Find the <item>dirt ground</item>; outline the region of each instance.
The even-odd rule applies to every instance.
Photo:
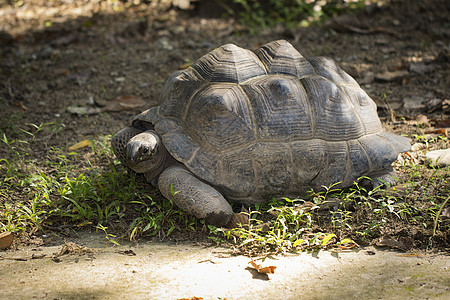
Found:
[[[394,1],[382,7],[369,7],[359,15],[340,18],[330,24],[304,29],[286,29],[281,27],[252,36],[232,19],[207,18],[215,11],[195,10],[179,11],[154,2],[130,8],[121,12],[108,3],[92,1],[80,4],[76,1],[42,1],[26,2],[20,7],[3,4],[1,8],[0,107],[3,132],[15,127],[33,130],[29,124],[56,122],[62,126],[61,131],[51,136],[34,155],[45,157],[49,147],[67,145],[99,135],[112,134],[127,125],[131,117],[145,108],[156,105],[161,88],[170,74],[222,44],[233,43],[245,48],[254,49],[267,42],[278,39],[288,39],[305,57],[321,55],[332,57],[353,76],[379,105],[379,113],[383,120],[392,121],[389,128],[400,133],[409,133],[410,125],[400,121],[402,117],[413,119],[420,114],[425,114],[429,120],[448,118],[449,80],[449,41],[450,29],[448,21],[449,2],[444,0],[409,1]],[[84,116],[68,112],[69,106],[103,106],[123,95],[137,95],[146,101],[145,106],[118,112],[106,112]]]
[[[94,233],[82,233],[71,242],[56,246],[51,243],[41,247],[27,247],[14,252],[0,254],[0,289],[3,299],[29,299],[33,298],[54,299],[344,299],[447,299],[450,291],[450,261],[448,256],[422,253],[409,254],[379,250],[372,247],[355,251],[306,253],[288,256],[278,256],[256,261],[263,267],[275,267],[273,274],[260,274],[249,264],[250,258],[243,256],[233,256],[231,250],[218,247],[207,247],[190,243],[175,244],[142,242],[122,245],[118,247],[106,246],[104,237]]]

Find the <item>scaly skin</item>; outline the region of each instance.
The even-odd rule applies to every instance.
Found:
[[[112,140],[113,151],[122,163],[138,173],[144,173],[148,182],[152,182],[156,177],[158,184],[159,190],[165,198],[172,199],[178,207],[201,219],[205,219],[208,224],[219,226],[223,226],[227,224],[233,214],[232,208],[228,202],[216,189],[200,180],[185,167],[181,164],[177,163],[168,153],[159,137],[155,132],[151,130],[143,132],[137,129],[129,127],[122,130],[115,135]]]

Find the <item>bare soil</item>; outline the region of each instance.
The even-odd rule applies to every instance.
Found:
[[[4,299],[29,299],[33,298],[54,299],[256,299],[447,299],[450,291],[450,261],[448,256],[420,252],[412,254],[384,251],[371,247],[354,251],[303,253],[299,255],[277,256],[255,261],[262,266],[274,268],[274,274],[258,273],[249,263],[251,259],[241,255],[235,256],[230,249],[211,247],[190,243],[153,243],[143,242],[123,245],[116,247],[105,245],[104,237],[94,233],[84,233],[68,242],[57,246],[28,247],[14,252],[0,253],[0,290]]]

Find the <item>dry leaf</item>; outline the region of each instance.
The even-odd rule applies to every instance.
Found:
[[[450,128],[450,119],[446,119],[442,120],[433,120],[431,121],[435,123],[435,127],[440,128]]]
[[[258,273],[269,274],[274,274],[276,267],[277,266],[271,266],[263,267],[259,264],[258,264],[252,259],[249,263],[251,264],[253,268],[257,270]]]
[[[14,238],[14,234],[11,232],[2,232],[4,233],[0,233],[0,248],[1,250],[6,249],[11,246],[12,243]]]
[[[68,148],[69,151],[77,150],[78,149],[89,146],[92,143],[88,140],[85,140],[81,141],[75,144]]]
[[[396,71],[389,71],[382,73],[377,74],[375,75],[375,79],[382,81],[390,82],[391,81],[396,81],[404,78],[408,76],[409,74],[409,72],[405,70],[398,70]]]
[[[146,104],[146,103],[141,97],[134,95],[123,95],[118,97],[113,101],[108,103],[103,109],[103,111],[111,112],[115,112],[133,109],[142,106]]]
[[[446,137],[450,136],[449,135],[449,128],[438,128],[440,129],[435,129],[424,132],[427,134],[440,134]]]
[[[186,63],[184,64],[179,66],[180,71],[181,70],[189,68],[192,64],[193,63]]]
[[[98,114],[102,112],[102,109],[98,107],[80,106],[69,106],[67,109],[68,112],[73,114],[82,115],[87,115]]]
[[[358,246],[356,243],[354,244],[350,244],[349,246],[345,245],[339,245],[339,248],[342,250],[349,250],[354,248]]]
[[[16,105],[22,109],[22,110],[27,111],[28,109],[23,103],[23,101],[21,101]]]

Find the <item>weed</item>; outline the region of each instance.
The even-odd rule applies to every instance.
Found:
[[[224,7],[229,15],[237,16],[241,23],[248,27],[251,33],[256,34],[262,29],[276,27],[279,23],[289,28],[296,27],[305,27],[311,24],[323,22],[328,18],[340,13],[352,11],[362,8],[367,1],[362,0],[354,1],[313,1],[271,0],[267,1],[253,0],[232,0],[233,6],[228,6],[224,1],[220,1],[222,7]]]

